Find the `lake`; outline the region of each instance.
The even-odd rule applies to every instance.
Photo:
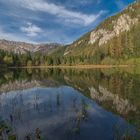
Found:
[[[57,68],[53,69],[49,68],[50,69],[14,69],[0,70],[0,140],[72,140],[140,140],[140,74],[139,70],[125,68],[119,69],[115,68],[107,69],[63,69]]]

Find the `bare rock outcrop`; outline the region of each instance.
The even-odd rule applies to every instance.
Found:
[[[90,35],[90,39],[89,43],[92,44],[93,44],[97,41],[100,43],[98,43],[99,45],[100,46],[107,43],[108,41],[116,36],[119,36],[119,34],[125,31],[129,31],[133,25],[137,23],[138,22],[138,18],[134,18],[132,19],[129,15],[125,14],[121,15],[116,21],[112,21],[113,29],[114,30],[110,30],[104,29],[103,28],[92,31]]]

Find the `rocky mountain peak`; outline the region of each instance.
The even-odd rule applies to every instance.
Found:
[[[60,46],[62,45],[56,43],[42,44],[34,44],[22,42],[10,41],[3,39],[1,40],[0,41],[0,49],[10,52],[16,53],[19,54],[23,54],[28,52],[32,53],[39,52],[44,53],[48,53],[48,52],[53,50],[54,49],[55,49]]]

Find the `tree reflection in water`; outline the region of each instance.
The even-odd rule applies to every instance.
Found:
[[[24,134],[24,139],[40,139],[46,137],[51,139],[55,139],[54,132],[57,138],[64,139],[65,135],[71,140],[75,137],[82,140],[84,139],[83,134],[86,133],[91,136],[90,137],[96,133],[98,134],[97,130],[103,132],[104,128],[108,127],[108,133],[110,132],[109,136],[110,135],[116,139],[127,139],[131,137],[135,138],[128,129],[124,127],[125,131],[118,127],[114,129],[114,134],[109,128],[110,128],[116,125],[116,119],[126,119],[121,123],[125,126],[126,121],[130,126],[130,131],[133,127],[136,133],[140,133],[136,130],[140,129],[140,122],[139,118],[140,114],[140,106],[139,102],[140,96],[140,92],[139,88],[140,82],[140,74],[135,72],[125,71],[110,69],[109,71],[103,70],[78,70],[70,69],[72,70],[64,69],[31,69],[25,70],[7,70],[0,74],[0,112],[6,123],[1,125],[0,132],[0,137],[11,137],[12,140],[15,137],[19,140],[19,136],[14,136],[19,132],[21,136],[21,129],[25,135]],[[24,127],[28,128],[25,133]],[[100,113],[100,108],[104,109]],[[105,133],[103,137],[107,137]],[[96,132],[89,132],[93,130]],[[110,112],[113,116],[109,115]],[[99,128],[95,129],[94,126]],[[92,112],[96,111],[96,113]],[[89,130],[89,126],[91,129]],[[122,135],[122,131],[124,132]],[[93,101],[89,100],[92,99]]]

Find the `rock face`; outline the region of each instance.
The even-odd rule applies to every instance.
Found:
[[[119,34],[125,31],[129,31],[133,25],[137,23],[138,22],[138,18],[130,18],[130,16],[126,14],[124,14],[120,16],[116,21],[112,21],[113,30],[111,30],[103,29],[103,28],[92,31],[90,35],[90,39],[89,43],[92,44],[93,44],[97,41],[99,42],[99,46],[100,46],[108,42],[108,41],[116,36],[119,36]]]
[[[0,49],[11,52],[17,53],[21,53],[22,54],[28,52],[32,52],[34,48],[34,45],[32,44],[30,44],[22,42],[9,41],[5,40],[0,40]]]
[[[0,49],[11,52],[19,54],[23,54],[28,52],[32,53],[37,52],[44,53],[48,53],[53,50],[62,45],[56,43],[44,44],[37,44],[39,45],[33,44],[22,42],[11,41],[5,40],[0,40]]]

